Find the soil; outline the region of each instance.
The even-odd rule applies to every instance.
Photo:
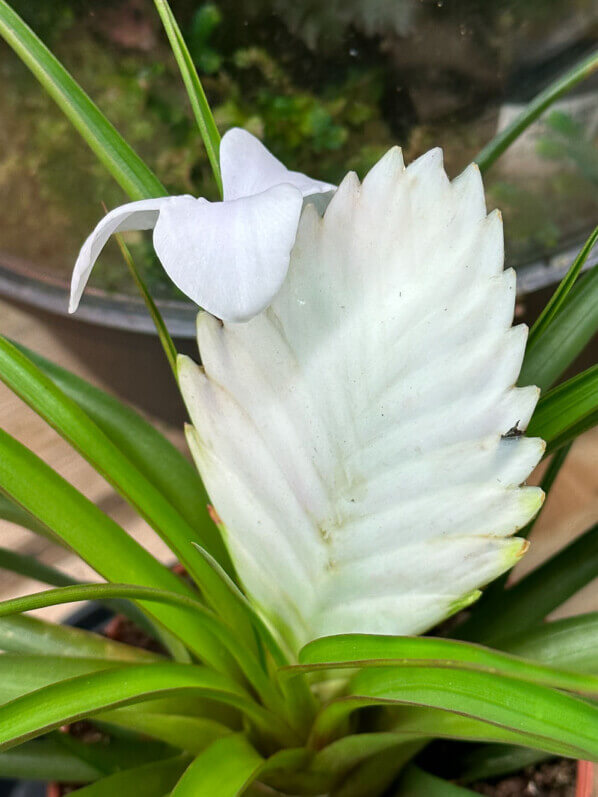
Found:
[[[116,615],[108,624],[102,633],[109,638],[119,642],[153,652],[163,654],[166,652],[164,648],[141,629],[131,620],[121,615]]]
[[[468,786],[474,791],[488,797],[575,797],[576,762],[568,759],[560,759],[543,763],[527,768],[521,773],[514,774],[491,783],[478,783]]]

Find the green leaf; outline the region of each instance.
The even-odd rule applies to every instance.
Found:
[[[582,81],[591,76],[598,68],[598,51],[594,51],[587,57],[578,62],[572,69],[552,83],[531,101],[517,118],[489,142],[475,158],[482,171],[487,170],[494,162],[521,134],[534,121],[555,101]]]
[[[461,638],[499,645],[502,639],[532,628],[550,613],[592,580],[598,576],[598,528],[597,524],[525,576],[494,601],[487,604],[474,614],[466,626],[457,629],[455,634]]]
[[[138,711],[133,708],[118,709],[98,715],[96,719],[99,722],[117,725],[154,738],[193,754],[198,754],[215,740],[231,733],[231,729],[221,723],[209,718],[155,713]]]
[[[549,757],[546,753],[527,748],[510,745],[489,744],[480,746],[468,751],[464,756],[459,758],[458,765],[460,783],[470,783],[476,780],[483,780],[520,771],[526,767],[537,764]]]
[[[168,590],[124,584],[82,584],[50,590],[0,602],[0,617],[11,614],[30,611],[51,606],[80,601],[124,598],[152,603],[164,604],[181,608],[188,616],[188,622],[195,622],[206,627],[207,633],[218,640],[236,662],[247,679],[263,700],[266,705],[275,710],[282,709],[282,697],[261,667],[259,662],[250,651],[240,644],[237,635],[214,614],[207,609],[196,599]],[[200,657],[203,652],[200,648],[196,653]]]
[[[598,612],[585,614],[541,624],[503,639],[499,645],[502,649],[511,653],[558,667],[587,672],[598,672]]]
[[[13,523],[53,542],[59,545],[64,545],[64,542],[29,513],[9,499],[7,496],[0,494],[0,519]]]
[[[34,556],[17,553],[0,547],[0,567],[46,584],[59,587],[66,586],[74,586],[82,583],[59,570],[38,561]],[[104,605],[113,612],[122,614],[128,617],[153,638],[162,641],[168,648],[175,639],[165,640],[165,631],[156,627],[139,608],[127,601],[115,600],[103,600]]]
[[[52,732],[67,750],[93,766],[101,770],[105,775],[124,769],[167,758],[178,752],[170,746],[158,741],[137,737],[125,730],[115,728],[111,736],[101,739],[100,743],[94,744],[86,743],[68,734],[57,732]]]
[[[25,743],[15,749],[0,753],[0,777],[31,780],[71,782],[76,783],[85,783],[93,781],[102,776],[103,772],[75,755],[64,747],[56,737],[49,737]]]
[[[17,348],[5,339],[0,338],[0,378],[54,428],[102,474],[160,535],[175,553],[191,575],[202,588],[208,600],[226,616],[227,604],[221,605],[210,591],[211,569],[195,556],[191,543],[199,537],[195,530],[152,482],[143,475],[115,443],[111,441],[76,402],[61,391],[59,387]],[[200,647],[202,659],[208,654],[212,663],[219,661],[213,643],[204,638]],[[256,644],[252,633],[247,644]],[[239,625],[240,633],[244,629]]]
[[[552,322],[559,314],[589,255],[598,240],[598,227],[596,227],[587,240],[565,276],[560,283],[554,293],[529,331],[527,346],[531,347],[537,339],[545,333]]]
[[[166,191],[158,179],[126,142],[55,57],[8,4],[5,0],[0,0],[0,34],[32,72],[80,134],[98,158],[132,200],[167,195]]]
[[[321,710],[314,727],[313,742],[318,744],[331,738],[354,709],[379,705],[407,705],[436,708],[512,731],[528,734],[530,745],[549,752],[564,751],[570,756],[598,760],[598,740],[595,731],[598,720],[598,707],[575,697],[535,684],[486,672],[447,670],[423,666],[363,669],[353,680],[347,696],[330,703]]]
[[[246,625],[258,634],[260,640],[276,665],[281,666],[288,664],[289,659],[270,630],[249,602],[246,597],[213,557],[198,545],[193,546],[206,567],[205,579],[209,579],[211,593],[220,607],[225,606],[232,621],[230,625],[238,631]],[[282,681],[281,685],[290,722],[294,727],[298,726],[307,732],[312,723],[316,708],[315,700],[305,679],[299,676],[291,682]]]
[[[288,668],[287,672],[341,669],[404,667],[419,667],[423,665],[451,669],[472,670],[516,678],[520,680],[566,690],[598,695],[598,676],[569,672],[534,663],[477,645],[435,637],[400,637],[352,634],[320,638],[310,643],[301,650],[299,657],[300,665]]]
[[[5,569],[31,579],[55,586],[69,586],[77,582],[66,574],[59,570],[51,566],[44,564],[31,555],[21,554],[5,548],[0,548],[0,569]]]
[[[333,792],[334,797],[377,797],[385,794],[407,762],[421,748],[421,744],[410,744],[396,750],[391,750],[379,753],[361,764],[347,776],[343,784]]]
[[[59,387],[20,351],[7,340],[0,337],[0,377],[10,389],[18,395],[78,451],[141,515],[160,535],[194,577],[201,583],[201,571],[196,571],[191,543],[200,541],[196,532],[162,493],[125,455],[102,431],[76,402],[62,392]]]
[[[546,330],[527,346],[519,381],[521,385],[535,384],[546,392],[574,361],[598,330],[598,267],[595,266],[579,280],[568,295],[558,314]]]
[[[70,658],[58,655],[20,655],[7,653],[0,656],[0,701],[5,703],[41,688],[71,678],[103,670],[118,669],[132,665],[150,664],[157,659],[142,658],[128,662],[124,660],[75,657]]]
[[[528,427],[527,434],[540,437],[546,441],[548,453],[569,442],[584,431],[594,426],[598,421],[598,365],[595,365],[551,390],[541,398]]]
[[[0,749],[5,749],[68,723],[106,710],[183,692],[187,694],[208,698],[239,709],[267,736],[283,744],[292,745],[297,741],[278,718],[255,703],[243,689],[230,678],[204,667],[167,662],[138,665],[127,665],[126,679],[120,666],[53,683],[17,698],[0,707]]]
[[[219,162],[219,156],[220,136],[193,61],[175,18],[171,10],[167,0],[154,0],[156,8],[160,16],[182,76],[196,121],[198,126],[219,191],[222,197],[222,181]]]
[[[0,650],[12,652],[37,654],[50,656],[54,655],[75,658],[94,658],[133,662],[157,660],[161,658],[157,654],[111,640],[101,635],[64,625],[59,625],[31,617],[18,616],[0,618]]]
[[[191,589],[130,537],[111,519],[24,446],[0,430],[0,489],[64,539],[67,544],[106,579],[118,582],[128,578],[142,586],[161,588],[192,596]],[[232,664],[215,639],[206,633],[204,628],[190,617],[188,612],[177,607],[152,604],[148,611],[177,637],[184,637],[185,643],[202,652],[202,658],[225,670]]]
[[[392,713],[391,732],[404,741],[417,740],[423,745],[440,738],[450,740],[473,742],[494,742],[540,748],[547,746],[546,738],[524,727],[517,729],[506,728],[484,720],[474,718],[447,710],[428,707],[418,707],[404,706],[398,711]],[[553,738],[549,744],[551,755],[572,756],[571,747]]]
[[[21,351],[65,394],[78,404],[111,441],[184,517],[189,525],[193,527],[202,544],[228,571],[233,572],[229,557],[219,533],[207,510],[208,497],[195,467],[157,430],[138,413],[114,397],[48,360],[18,344],[13,344]]]
[[[408,748],[410,752],[413,747],[413,742],[406,742],[404,737],[396,733],[370,732],[349,735],[335,741],[323,749],[317,752],[309,769],[315,772],[328,773],[336,777],[346,775],[359,764],[380,753],[401,747]]]
[[[165,355],[175,379],[177,378],[176,364],[177,352],[174,343],[161,314],[138,270],[128,248],[120,234],[116,234],[115,238],[127,267],[152,319]]]
[[[137,794],[146,797],[163,797],[168,794],[187,765],[189,760],[187,756],[176,757],[128,769],[101,779],[90,785],[76,791],[77,797],[118,797]]]
[[[200,795],[212,795],[216,797],[234,797],[243,793],[244,789],[251,783],[258,774],[263,764],[263,759],[249,743],[243,735],[235,734],[216,741],[197,757],[188,768],[172,792],[172,797],[196,797]]]
[[[414,765],[411,765],[405,772],[400,781],[398,789],[395,793],[396,797],[466,797],[476,795],[473,791],[463,788],[443,779],[427,773]]]

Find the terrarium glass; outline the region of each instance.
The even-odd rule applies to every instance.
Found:
[[[490,4],[481,0],[330,0],[220,0],[204,4],[188,0],[173,0],[172,7],[182,25],[221,131],[240,125],[255,134],[290,168],[335,184],[349,168],[362,176],[393,143],[402,145],[407,163],[434,145],[442,146],[449,176],[458,174],[498,130],[505,126],[534,95],[596,45],[598,9],[594,0],[499,0]],[[17,0],[13,5],[52,49],[171,191],[216,198],[216,186],[179,77],[151,0],[59,0],[51,4]],[[68,277],[81,243],[103,212],[126,199],[7,45],[0,43],[0,202],[0,263],[22,261],[37,273]],[[594,78],[557,103],[508,150],[485,176],[489,208],[499,207],[506,218],[508,265],[521,266],[559,253],[583,240],[598,210],[598,82]],[[134,292],[115,244],[110,245],[93,275],[92,285],[110,292]],[[132,251],[157,296],[174,296],[173,288],[156,263],[147,234],[129,234]]]

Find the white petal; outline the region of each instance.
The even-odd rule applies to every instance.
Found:
[[[154,228],[160,209],[171,198],[161,198],[142,200],[126,204],[111,211],[100,221],[83,245],[76,262],[71,281],[71,293],[69,305],[69,312],[73,313],[77,308],[94,265],[103,248],[112,234],[132,230],[145,230]]]
[[[322,218],[308,205],[302,215],[286,281],[268,309],[243,326],[222,325],[206,314],[199,314],[198,338],[203,370],[188,360],[181,362],[180,383],[195,429],[192,451],[216,508],[227,528],[227,544],[246,590],[261,613],[294,649],[318,635],[348,632],[403,634],[423,632],[471,599],[477,589],[514,564],[526,548],[521,540],[509,538],[537,512],[543,498],[539,488],[520,487],[544,452],[542,440],[500,436],[515,425],[525,428],[539,395],[536,387],[515,388],[527,335],[524,327],[512,328],[515,294],[514,273],[504,272],[501,215],[486,215],[479,173],[475,166],[451,184],[445,174],[440,151],[433,151],[404,170],[399,150],[392,150],[360,184],[351,174],[340,185]]]
[[[304,197],[314,194],[327,192],[335,189],[334,185],[312,179],[301,173],[289,170],[254,136],[242,128],[232,128],[223,136],[220,146],[220,163],[223,183],[224,201],[231,200],[262,192],[274,186],[287,183],[299,189]]]
[[[284,282],[301,212],[302,198],[298,190],[289,185],[279,185],[259,194],[232,201],[210,203],[206,200],[187,197],[173,197],[162,208],[154,230],[154,247],[163,266],[171,279],[186,295],[218,318],[231,322],[243,322],[260,312],[269,304]]]

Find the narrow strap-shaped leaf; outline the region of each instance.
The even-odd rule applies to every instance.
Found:
[[[463,783],[470,783],[477,780],[483,780],[520,771],[525,768],[536,764],[544,760],[548,757],[546,753],[520,746],[493,744],[485,744],[468,751],[459,761],[459,780]]]
[[[102,776],[103,772],[66,749],[56,738],[50,737],[25,743],[14,749],[0,753],[0,778],[9,778],[48,781],[58,781],[70,783],[85,783],[93,781]]]
[[[590,55],[579,62],[569,71],[551,84],[534,98],[517,118],[489,142],[476,157],[475,160],[483,171],[489,168],[500,155],[520,136],[522,132],[546,110],[550,105],[580,82],[591,76],[598,68],[598,52],[594,51]]]
[[[49,529],[47,528],[29,513],[6,496],[0,493],[0,519],[13,523],[53,542],[59,545],[66,545],[63,541]]]
[[[164,760],[126,769],[122,772],[118,772],[77,790],[77,794],[81,797],[120,797],[126,795],[143,795],[143,797],[163,797],[170,792],[180,775],[188,764],[189,756],[178,756]]]
[[[531,328],[529,332],[527,346],[531,347],[534,343],[547,329],[554,319],[558,316],[590,253],[598,240],[598,227],[596,227],[587,240],[565,276],[561,281],[552,296]]]
[[[67,679],[109,669],[120,669],[132,665],[150,664],[159,659],[141,658],[131,662],[96,658],[69,657],[58,655],[25,655],[6,653],[0,657],[0,702],[5,703],[36,690]]]
[[[54,731],[60,743],[68,750],[99,769],[105,774],[109,774],[130,767],[142,765],[151,761],[163,760],[178,752],[168,745],[156,740],[145,738],[141,739],[121,729],[114,729],[113,733],[100,744],[88,744],[70,735]]]
[[[542,437],[547,443],[547,451],[554,450],[570,441],[587,429],[592,428],[597,421],[598,407],[598,365],[595,365],[558,386],[541,397],[527,430],[528,435]]]
[[[356,634],[349,634],[317,639],[305,646],[299,654],[300,665],[286,669],[289,674],[298,671],[314,672],[319,670],[394,667],[417,667],[425,664],[434,667],[494,673],[561,689],[598,695],[598,676],[588,675],[552,668],[474,644],[434,637],[399,637]]]
[[[533,384],[545,391],[552,386],[576,358],[598,331],[598,267],[594,266],[588,273],[580,278],[568,295],[558,314],[542,335],[536,337],[532,344],[528,344],[518,384],[524,385]]]
[[[207,599],[226,617],[229,604],[220,604],[210,590],[211,568],[195,555],[191,543],[198,540],[196,531],[154,485],[136,467],[102,431],[78,404],[63,393],[56,384],[19,350],[5,339],[0,338],[0,378],[37,412],[89,461],[142,516],[156,530],[177,556],[202,589]],[[253,633],[248,636],[248,644],[256,645]]]
[[[26,615],[0,618],[0,650],[24,654],[57,655],[74,658],[94,658],[136,662],[143,660],[155,660],[160,658],[157,654],[111,640],[98,634],[64,625],[59,625]]]
[[[316,753],[309,768],[316,772],[331,773],[336,777],[345,775],[365,760],[385,751],[412,744],[399,734],[380,731],[351,734],[340,738]]]
[[[382,797],[396,780],[397,776],[407,763],[419,750],[423,746],[422,742],[407,744],[396,750],[383,751],[363,762],[347,775],[343,783],[333,791],[333,797]]]
[[[258,774],[263,764],[263,759],[242,734],[235,734],[214,742],[193,761],[172,791],[172,797],[198,797],[198,795],[210,795],[214,797],[235,797],[242,794],[244,789],[251,783]]]
[[[4,569],[31,579],[55,586],[70,586],[78,582],[65,573],[51,566],[38,561],[34,556],[23,554],[4,548],[0,548],[0,569]]]
[[[0,489],[55,532],[92,567],[105,578],[116,582],[131,579],[143,586],[164,588],[192,596],[190,588],[135,541],[115,522],[24,446],[0,429]],[[177,637],[184,637],[186,644],[201,652],[201,658],[225,670],[233,663],[213,637],[185,611],[177,607],[152,604],[148,611]]]
[[[232,679],[204,667],[169,662],[127,666],[126,679],[120,668],[104,670],[54,683],[19,697],[0,707],[0,749],[5,749],[68,723],[106,710],[183,692],[190,695],[202,696],[237,708],[265,734],[283,744],[292,744],[296,741],[276,716],[266,711],[251,699]]]
[[[251,605],[246,597],[213,557],[198,545],[194,545],[198,556],[207,567],[205,577],[210,579],[211,590],[219,605],[231,604],[231,610],[252,628],[256,632],[264,647],[269,653],[275,665],[284,666],[289,662],[288,656],[282,649],[278,641],[263,620]],[[286,705],[291,723],[302,727],[306,733],[315,715],[316,704],[306,680],[300,676],[291,682],[282,680],[281,687],[286,699]]]
[[[222,181],[219,162],[219,154],[220,136],[212,113],[194,64],[177,22],[171,10],[167,0],[153,0],[160,16],[184,82],[190,102],[208,157],[220,193],[222,197]]]
[[[128,709],[118,709],[98,715],[95,720],[102,723],[114,724],[162,741],[175,747],[196,755],[217,739],[232,733],[230,728],[212,719],[201,717],[193,717],[178,715],[153,713],[146,711],[139,711]]]
[[[555,666],[585,672],[598,673],[598,611],[544,623],[534,627],[505,638],[500,643],[500,647],[506,651]]]
[[[410,706],[403,706],[394,715],[394,722],[391,729],[393,734],[404,741],[419,740],[423,745],[435,739],[442,739],[472,742],[481,742],[518,745],[539,749],[547,748],[546,738],[523,726],[517,729],[508,728],[483,720],[460,714],[453,711],[430,707]],[[570,746],[552,738],[548,744],[549,751],[554,755],[569,756],[573,754]]]
[[[143,299],[147,309],[151,317],[167,360],[171,368],[175,381],[177,375],[176,364],[177,352],[173,341],[160,312],[137,268],[130,252],[121,235],[117,234],[115,237],[121,253],[136,286]]]
[[[194,575],[196,558],[192,556],[191,541],[198,541],[196,532],[153,484],[134,465],[102,431],[77,403],[63,393],[57,385],[20,351],[7,340],[0,337],[0,378],[79,452],[147,521],[162,537],[188,569]]]
[[[137,199],[162,196],[167,193],[158,179],[126,142],[55,57],[8,4],[5,0],[0,0],[0,34],[28,67],[88,144],[94,153],[131,199]]]
[[[500,599],[483,607],[475,614],[467,625],[457,629],[456,636],[492,644],[500,644],[500,640],[532,628],[554,610],[598,575],[598,524],[590,529],[504,592]]]
[[[82,583],[58,569],[41,562],[32,555],[21,554],[4,548],[0,548],[0,568],[2,568],[49,585],[59,587],[74,586]],[[126,600],[108,600],[103,601],[104,605],[112,611],[127,616],[153,638],[164,642],[168,648],[175,640],[166,641],[164,629],[157,628],[138,607]]]
[[[330,739],[354,709],[376,705],[414,705],[438,708],[510,730],[521,731],[534,736],[534,747],[551,752],[568,748],[571,755],[592,760],[598,759],[598,740],[595,731],[598,720],[598,707],[558,691],[534,684],[484,672],[451,670],[449,678],[448,671],[430,667],[397,668],[364,669],[352,680],[349,696],[331,702],[323,708],[316,721],[313,734],[314,742]]]
[[[266,705],[276,710],[282,708],[281,697],[274,685],[268,678],[253,654],[240,644],[237,636],[213,613],[207,609],[196,599],[168,590],[125,584],[78,584],[24,596],[0,602],[0,617],[16,613],[25,612],[56,605],[80,601],[125,598],[138,601],[176,606],[187,612],[189,620],[205,625],[208,633],[214,636],[237,662],[241,670],[263,700]],[[196,652],[201,656],[201,649]]]
[[[457,785],[446,780],[427,773],[415,765],[412,765],[407,768],[400,781],[398,788],[394,793],[395,797],[473,797],[475,792]]]
[[[195,530],[204,547],[230,572],[232,566],[220,535],[207,510],[208,497],[196,469],[174,446],[168,439],[133,409],[99,388],[21,345],[13,342],[16,347],[56,384],[60,390],[78,404],[111,441],[178,510]]]

